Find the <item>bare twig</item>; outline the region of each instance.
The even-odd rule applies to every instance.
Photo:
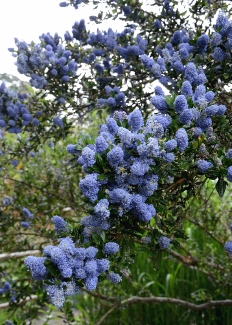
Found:
[[[0,260],[10,259],[14,258],[18,258],[27,256],[32,255],[36,255],[41,254],[41,251],[39,250],[27,250],[29,251],[16,252],[12,253],[8,253],[0,254]]]
[[[106,318],[116,309],[120,306],[117,305],[115,306],[113,306],[110,310],[106,311],[108,312],[104,314],[96,325],[101,325]]]
[[[17,306],[19,306],[23,304],[32,300],[36,300],[38,298],[37,295],[33,295],[29,297],[24,298],[26,299],[21,299],[17,304]],[[7,302],[5,303],[0,304],[0,310],[3,309],[8,308],[12,303]]]
[[[199,311],[210,308],[220,306],[232,306],[232,300],[221,300],[209,301],[199,305],[180,299],[175,298],[161,297],[157,297],[153,296],[149,297],[139,297],[135,296],[121,302],[120,306],[125,306],[133,304],[142,303],[168,303],[185,307],[192,310]]]
[[[120,303],[115,304],[115,305],[104,314],[96,325],[101,325],[106,318],[115,310],[120,307],[124,307],[129,305],[141,303],[151,303],[155,304],[160,303],[167,303],[185,307],[185,308],[190,309],[196,311],[200,311],[211,308],[221,306],[232,306],[232,300],[221,300],[209,301],[205,303],[198,305],[181,299],[165,297],[157,297],[153,296],[147,297],[141,297],[135,296],[124,300]]]

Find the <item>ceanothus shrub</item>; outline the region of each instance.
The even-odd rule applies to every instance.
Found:
[[[194,181],[205,177],[218,180],[216,187],[221,197],[227,184],[224,178],[232,182],[232,158],[231,149],[226,153],[221,150],[217,127],[226,111],[226,106],[215,103],[215,92],[207,88],[207,77],[203,67],[192,60],[193,54],[203,56],[213,47],[213,59],[217,62],[223,62],[230,49],[229,23],[223,17],[226,27],[220,23],[223,15],[219,15],[216,25],[220,34],[209,37],[204,33],[197,40],[195,46],[190,44],[190,39],[186,31],[176,31],[169,42],[163,49],[157,48],[158,57],[157,61],[145,54],[147,43],[138,36],[138,44],[125,47],[117,47],[117,53],[127,62],[132,57],[140,57],[141,61],[148,73],[164,85],[173,80],[167,76],[170,69],[178,75],[178,84],[179,90],[166,96],[160,86],[156,87],[150,101],[155,110],[144,120],[142,112],[138,108],[129,114],[121,110],[113,113],[101,127],[98,137],[91,141],[68,146],[67,151],[76,157],[86,176],[80,182],[79,187],[86,200],[88,215],[82,218],[78,230],[79,236],[75,238],[64,220],[57,216],[53,218],[56,233],[61,235],[58,246],[47,246],[44,250],[45,257],[28,257],[25,261],[26,266],[32,273],[32,277],[37,280],[44,280],[53,304],[59,307],[63,305],[65,297],[79,292],[80,288],[84,286],[90,291],[95,289],[99,280],[108,278],[112,283],[118,283],[123,279],[115,270],[116,253],[121,254],[120,248],[121,236],[137,234],[140,243],[156,249],[165,250],[175,243],[174,225],[162,228],[161,192],[167,193],[169,189],[187,178],[181,178],[183,170],[187,174],[190,169]],[[105,86],[106,98],[99,98],[96,105],[114,108],[126,109],[126,95],[117,87]],[[115,48],[115,36],[112,32],[112,45],[106,44],[107,35],[89,35],[88,44],[100,43]],[[94,67],[99,75],[111,66],[108,61],[103,65],[95,62]],[[90,62],[94,61],[96,56],[105,55],[103,51],[94,51]],[[227,46],[223,51],[218,45],[222,42],[220,35]],[[225,249],[231,254],[231,242],[226,242]]]

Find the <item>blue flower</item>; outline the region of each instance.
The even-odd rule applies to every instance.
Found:
[[[24,228],[29,228],[30,227],[30,223],[26,221],[23,221],[19,224]]]
[[[165,114],[167,110],[168,106],[166,102],[164,97],[159,95],[156,95],[152,97],[150,101],[151,101],[151,104],[157,108],[160,112]]]
[[[122,206],[123,209],[125,209],[129,208],[132,198],[131,194],[128,193],[125,189],[121,188],[116,188],[111,191],[109,191],[110,203],[114,204],[118,204]]]
[[[168,237],[164,236],[161,236],[158,240],[158,242],[161,250],[162,249],[167,249],[169,246],[171,241]]]
[[[215,26],[216,28],[220,28],[226,26],[228,23],[228,19],[225,13],[226,12],[220,11],[217,17],[216,23]]]
[[[65,222],[63,218],[59,216],[55,215],[57,216],[52,216],[54,217],[50,220],[53,222],[55,229],[56,233],[59,234],[61,232],[68,232],[69,230],[69,228],[67,222]]]
[[[164,92],[162,88],[163,87],[157,86],[154,88],[155,95],[164,96]]]
[[[154,60],[145,54],[144,54],[140,56],[140,58],[142,62],[146,69],[151,70],[153,65],[155,64]]]
[[[127,16],[131,14],[132,12],[130,7],[128,6],[123,6],[122,11],[123,9],[124,14]]]
[[[176,113],[180,114],[181,113],[186,109],[188,109],[188,106],[186,98],[184,95],[178,95],[175,100],[174,102],[174,106]]]
[[[137,131],[141,130],[140,129],[144,124],[143,118],[140,110],[136,109],[131,113],[129,114],[128,119],[128,123],[132,132]]]
[[[215,95],[213,91],[208,91],[205,95],[205,100],[208,102],[212,101]]]
[[[206,52],[209,41],[209,39],[208,35],[205,34],[201,35],[198,39],[196,44],[198,47],[198,53],[202,54]]]
[[[26,218],[29,218],[27,219],[32,220],[34,216],[27,208],[23,208],[22,211]]]
[[[110,266],[110,263],[108,259],[102,258],[104,259],[96,259],[97,263],[97,271],[100,273],[102,273],[108,270]]]
[[[88,259],[85,263],[84,269],[87,274],[87,276],[96,276],[97,274],[97,261],[96,263],[95,259]]]
[[[102,67],[99,63],[95,63],[94,66],[94,67],[96,70],[98,74],[102,74],[104,71],[104,67]]]
[[[83,158],[84,166],[87,167],[91,167],[95,164],[96,160],[95,155],[95,151],[89,148],[90,147],[86,147],[84,148],[83,148],[81,156]]]
[[[149,160],[145,159],[138,159],[134,161],[130,168],[131,173],[137,176],[144,176],[148,171],[150,167],[149,162]]]
[[[226,242],[224,246],[225,250],[230,254],[232,254],[232,242],[230,241],[228,242]]]
[[[115,272],[110,271],[108,275],[108,278],[111,283],[116,284],[117,284],[122,281],[122,277],[118,274],[114,273]]]
[[[166,163],[170,163],[174,161],[175,157],[173,153],[164,153],[162,156],[162,157]]]
[[[113,118],[108,117],[106,120],[106,125],[110,133],[114,135],[117,134],[118,130],[118,126],[116,122]]]
[[[196,83],[197,81],[198,75],[195,64],[193,62],[189,62],[186,66],[185,71],[185,76],[184,74],[185,79],[191,83],[192,85],[192,83]]]
[[[214,50],[213,55],[213,59],[214,57],[215,61],[222,62],[225,58],[225,52],[219,47],[215,47]]]
[[[227,168],[227,177],[228,181],[232,182],[232,166],[231,166]]]
[[[151,203],[150,205],[145,203],[144,203],[142,195],[136,194],[132,196],[134,197],[133,198],[131,204],[131,210],[134,216],[136,216],[139,220],[144,222],[148,222],[155,216],[156,212],[156,211],[153,205]]]
[[[164,143],[164,147],[166,151],[170,152],[176,148],[177,146],[177,141],[174,139],[170,139],[172,140],[169,140]]]
[[[90,174],[80,181],[79,186],[84,196],[85,196],[90,199],[90,201],[93,203],[96,199],[97,201],[97,195],[99,190],[99,186],[100,184],[98,180],[97,179],[98,174],[94,173],[95,174]],[[109,151],[108,155],[110,153]]]
[[[219,105],[217,113],[214,115],[219,116],[225,115],[224,114],[226,110],[227,109],[225,105]]]
[[[85,280],[85,285],[87,290],[92,291],[96,289],[98,281],[98,277],[96,276],[92,276],[94,277],[87,277]]]
[[[196,121],[198,122],[196,123],[198,127],[199,127],[204,131],[212,125],[212,119],[208,117],[202,117]]]
[[[215,32],[214,32],[211,37],[210,42],[212,46],[217,46],[221,43],[222,39],[222,37],[219,33]]]
[[[175,135],[175,140],[177,141],[177,145],[179,149],[181,152],[185,150],[187,148],[188,144],[188,135],[185,129],[183,128],[179,128],[181,129],[178,129]]]
[[[64,251],[67,257],[70,253],[70,255],[74,255],[76,254],[76,250],[73,240],[69,237],[65,237],[64,239],[63,237],[59,243],[58,247],[63,250],[63,253]]]
[[[226,158],[232,158],[232,149],[229,149],[227,153],[225,155]]]
[[[98,251],[98,249],[92,246],[89,246],[91,247],[86,248],[85,252],[86,256],[86,258],[93,259],[96,255]]]
[[[181,61],[179,60],[178,60],[174,62],[173,66],[176,72],[179,74],[183,72],[184,72],[185,69]]]
[[[203,109],[202,114],[206,114],[207,117],[211,117],[216,115],[219,109],[219,106],[215,104],[210,106],[208,106],[204,111]]]
[[[180,114],[179,121],[184,124],[189,126],[190,125],[192,120],[194,116],[193,117],[193,113],[191,109],[184,109],[182,113]]]
[[[107,153],[107,159],[110,165],[111,166],[115,168],[116,167],[122,162],[124,157],[124,153],[121,147],[117,146]]]
[[[62,288],[61,288],[57,285],[47,285],[46,287],[46,291],[47,291],[50,297],[52,304],[59,308],[63,306],[65,299],[64,292]]]
[[[97,137],[95,141],[96,148],[96,152],[99,153],[101,153],[105,151],[108,147],[109,146],[104,137],[100,135],[100,136]]]
[[[61,118],[57,116],[58,117],[53,118],[53,123],[57,126],[61,128],[63,128],[63,122]]]
[[[68,152],[72,154],[77,154],[78,152],[78,150],[77,150],[75,145],[71,144],[69,144],[69,146],[68,144],[66,148],[67,152]]]
[[[213,164],[212,163],[205,160],[198,160],[197,163],[198,170],[202,173],[205,173],[209,168],[213,167]]]
[[[32,272],[32,277],[36,280],[41,280],[45,279],[47,274],[47,270],[45,266],[44,265],[46,258],[42,257],[28,256],[24,261],[25,266]]]
[[[95,211],[96,216],[101,218],[104,219],[108,218],[110,215],[110,211],[108,209],[109,205],[109,201],[106,199],[101,199],[94,208],[94,213]]]
[[[154,77],[158,79],[161,77],[162,77],[161,69],[159,64],[158,63],[154,63],[152,66],[151,71]]]
[[[162,24],[161,24],[160,20],[155,20],[154,23],[154,27],[157,29],[161,29],[162,28]]]
[[[103,252],[110,255],[115,254],[119,251],[119,245],[117,243],[113,242],[110,242],[106,243],[103,249]]]

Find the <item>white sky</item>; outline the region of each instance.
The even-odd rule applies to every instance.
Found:
[[[25,80],[25,77],[17,72],[17,68],[14,64],[16,59],[12,57],[7,48],[14,47],[14,37],[18,38],[19,40],[23,40],[29,43],[32,41],[39,42],[39,36],[43,33],[50,32],[52,36],[56,32],[63,37],[66,30],[71,31],[72,26],[75,21],[79,21],[83,18],[87,20],[89,16],[95,14],[90,8],[89,6],[80,8],[76,10],[72,7],[67,7],[63,8],[59,7],[59,3],[65,0],[7,0],[5,1],[1,0],[0,38],[0,73],[4,73],[4,72],[15,75]],[[94,31],[97,27],[91,28]]]

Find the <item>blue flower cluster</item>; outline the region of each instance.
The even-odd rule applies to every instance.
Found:
[[[160,247],[160,249],[167,249],[169,246],[171,242],[171,241],[168,237],[164,236],[161,236],[158,241],[158,243]]]
[[[168,44],[169,46],[160,51],[161,58],[159,58],[156,64],[154,60],[146,55],[141,55],[141,60],[145,67],[153,73],[162,83],[161,77],[163,79],[162,72],[166,70],[165,64],[170,64],[175,68],[177,57],[182,66],[182,70],[178,72],[182,74],[184,80],[181,87],[181,94],[176,96],[174,103],[174,109],[177,114],[180,123],[187,126],[193,126],[193,136],[197,137],[202,134],[203,131],[207,131],[212,125],[212,119],[220,117],[225,113],[226,109],[225,105],[210,104],[213,100],[215,95],[213,91],[208,91],[204,85],[207,80],[204,72],[201,67],[197,67],[193,62],[189,62],[184,65],[180,61],[185,61],[193,50],[189,43],[183,41],[187,37],[182,31],[179,35],[179,42],[185,42],[178,45],[179,51],[175,51],[171,43]],[[159,87],[155,91],[155,95],[150,99],[151,103],[160,113],[165,114],[169,112],[171,108],[166,101],[163,90],[162,92]],[[184,49],[189,50],[187,58],[182,58],[180,54],[180,49]],[[189,106],[190,99],[194,106],[194,107]],[[157,63],[161,59],[162,59],[162,64]],[[201,42],[199,41],[198,45],[200,46]],[[174,32],[173,39],[175,34]]]
[[[0,294],[2,294],[10,292],[11,288],[11,286],[9,282],[8,281],[3,284],[3,287],[0,288]]]
[[[175,139],[169,138],[167,131],[169,126],[172,122],[171,117],[167,114],[151,114],[145,122],[139,109],[137,109],[128,115],[124,112],[115,111],[114,117],[108,117],[105,124],[101,126],[100,133],[96,139],[94,144],[90,144],[83,148],[82,153],[78,158],[78,162],[83,166],[83,169],[87,174],[85,178],[81,180],[79,185],[83,194],[94,206],[93,211],[90,215],[83,218],[81,223],[85,226],[83,234],[87,241],[91,237],[93,233],[99,233],[103,230],[107,230],[116,222],[124,217],[128,218],[132,217],[135,222],[147,223],[156,215],[156,211],[153,205],[145,202],[158,188],[159,177],[152,170],[152,166],[159,164],[165,166],[173,162],[175,158],[174,150],[184,151],[188,145],[188,135],[185,129],[181,128],[176,131]],[[68,145],[68,151],[78,156],[76,152]],[[104,196],[99,199],[99,193]],[[106,89],[111,92],[110,86]]]
[[[213,33],[210,39],[210,44],[213,48],[214,49],[213,56],[214,60],[218,62],[221,62],[227,58],[230,57],[230,53],[232,48],[232,36],[231,27],[232,21],[228,19],[228,18],[222,10],[218,15],[215,26],[216,31]]]
[[[8,282],[10,281],[5,281],[3,284],[3,282],[1,283],[2,287],[0,287],[0,295],[7,295],[9,297],[9,301],[12,302],[14,302],[16,299],[16,294],[15,290],[12,289],[12,286],[10,282],[11,282],[13,281]]]
[[[71,51],[65,49],[60,43],[60,38],[56,33],[53,38],[49,33],[40,35],[41,43],[37,44],[28,44],[17,39],[15,41],[17,48],[17,60],[16,64],[17,66],[18,72],[30,77],[30,82],[33,87],[40,89],[46,88],[49,81],[56,81],[64,83],[67,83],[71,77],[75,76],[77,71],[78,67],[77,63],[72,59],[72,55]],[[15,56],[15,52],[13,55]]]
[[[7,88],[4,82],[0,86],[0,129],[2,128],[6,129],[10,133],[21,133],[23,126],[31,125],[35,127],[39,126],[39,120],[32,115],[28,110],[26,106],[26,101],[29,95],[25,94],[17,94]]]
[[[28,219],[25,221],[23,221],[20,223],[23,228],[29,228],[31,224],[32,223],[30,221],[31,221],[34,217],[34,216],[27,208],[23,208],[22,211],[25,218]],[[26,221],[29,220],[29,221]]]
[[[107,85],[105,88],[106,95],[108,96],[108,99],[104,99],[102,98],[98,99],[97,105],[101,107],[106,106],[110,107],[114,111],[123,109],[126,105],[125,99],[126,99],[124,92],[120,91],[120,89],[116,86],[113,88]]]
[[[81,247],[76,247],[74,242],[70,237],[60,238],[58,246],[49,245],[44,248],[44,253],[45,257],[28,256],[24,262],[27,268],[31,271],[33,279],[38,280],[44,280],[48,279],[54,283],[50,285],[46,285],[46,289],[51,298],[51,302],[57,307],[61,307],[63,304],[66,296],[72,295],[80,292],[80,288],[77,286],[75,281],[82,280],[87,290],[91,291],[96,289],[99,276],[109,270],[110,266],[110,262],[108,258],[97,258],[98,249],[92,246],[87,248]],[[116,254],[119,250],[119,245],[114,242],[107,242],[103,248],[102,253],[107,257]],[[57,233],[69,230],[68,225],[60,216],[54,216],[52,219]],[[51,274],[49,277],[49,268],[46,263],[49,260],[58,269],[59,274],[51,280]],[[121,278],[119,274],[115,274],[115,278],[111,276],[112,270],[108,276],[110,281],[114,283],[119,283],[115,280]]]
[[[82,0],[71,0],[68,2],[60,2],[59,5],[61,7],[69,7],[67,6],[71,5],[76,9],[78,9],[79,5],[84,1]]]

